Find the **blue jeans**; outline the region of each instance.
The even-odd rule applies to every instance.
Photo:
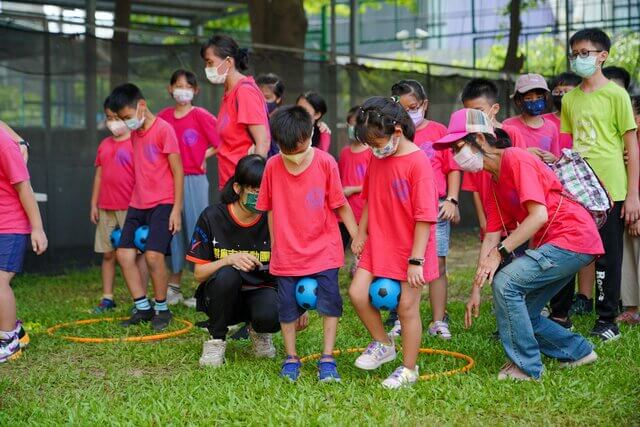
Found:
[[[184,196],[183,215],[182,230],[174,236],[171,242],[171,269],[173,273],[179,273],[184,269],[186,252],[184,246],[190,242],[198,219],[203,210],[209,206],[209,183],[206,175],[186,175],[184,178]]]
[[[534,378],[539,378],[543,371],[541,354],[563,361],[574,361],[586,356],[592,351],[592,346],[585,338],[540,315],[541,310],[554,295],[571,279],[578,270],[592,261],[594,257],[590,255],[577,253],[559,248],[550,244],[545,244],[539,248],[526,250],[525,255],[516,259],[497,273],[493,282],[493,293],[497,322],[501,341],[508,358],[524,372]]]

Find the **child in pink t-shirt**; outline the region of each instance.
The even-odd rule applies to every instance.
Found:
[[[10,285],[15,274],[22,271],[24,256],[29,244],[35,253],[41,255],[47,248],[48,242],[44,232],[40,214],[30,182],[30,177],[18,144],[13,139],[5,130],[0,128],[0,201],[0,270],[0,364],[18,358],[21,354],[21,345],[18,334],[22,328],[16,317],[16,304],[14,295]]]
[[[559,131],[560,129],[560,118],[563,95],[579,86],[582,80],[579,76],[571,72],[564,72],[554,77],[550,83],[551,94],[553,105],[556,111],[542,115],[545,120],[548,120],[555,124]],[[567,133],[559,133],[559,142],[560,150],[566,148],[571,149],[573,145],[572,135]]]
[[[214,155],[216,148],[220,145],[216,117],[203,108],[193,106],[192,101],[199,89],[195,74],[186,70],[179,69],[172,74],[168,91],[176,102],[175,106],[166,108],[159,112],[158,116],[171,125],[174,129],[179,143],[184,172],[184,203],[182,231],[174,236],[171,242],[171,265],[172,273],[169,279],[169,285],[167,299],[169,305],[179,304],[184,298],[181,291],[182,270],[185,266],[186,246],[190,240],[201,212],[209,206],[209,184],[206,174],[206,160]],[[195,307],[195,297],[184,302],[190,306]]]
[[[429,335],[447,340],[452,339],[446,311],[448,282],[446,272],[446,260],[449,250],[451,223],[459,223],[460,216],[458,206],[458,202],[461,179],[461,173],[450,152],[440,151],[436,152],[433,148],[432,143],[445,135],[447,130],[445,126],[432,120],[427,120],[428,100],[427,95],[422,85],[417,80],[401,80],[392,86],[392,95],[397,96],[400,104],[404,107],[415,125],[415,136],[412,141],[426,153],[431,162],[439,201],[439,209],[438,222],[435,229],[436,249],[438,257],[439,277],[429,283],[429,294],[432,311],[432,321],[429,326],[428,331]],[[400,333],[400,323],[397,319],[390,333],[397,337]]]
[[[540,158],[545,163],[554,163],[560,155],[559,130],[553,122],[544,119],[542,115],[548,108],[547,101],[549,90],[546,82],[542,76],[530,73],[521,76],[517,79],[513,99],[515,106],[522,114],[505,120],[504,124],[518,128],[524,138],[528,151]]]
[[[90,218],[91,222],[97,226],[94,241],[94,251],[103,255],[101,268],[102,276],[103,295],[99,305],[93,310],[97,314],[112,310],[116,307],[113,296],[116,262],[116,250],[120,241],[116,234],[121,233],[125,220],[133,189],[135,179],[134,175],[133,152],[129,130],[123,121],[114,112],[109,109],[109,97],[104,102],[104,108],[106,119],[106,126],[113,135],[106,138],[99,144],[95,161],[95,172],[92,190]],[[143,257],[139,255],[138,260],[142,283],[146,284],[148,280],[147,268]]]
[[[280,149],[280,153],[269,159],[263,176],[256,209],[267,212],[271,237],[272,251],[269,270],[278,280],[278,309],[285,349],[287,356],[279,375],[292,381],[297,381],[300,371],[301,363],[296,350],[296,321],[306,310],[296,304],[296,285],[301,278],[313,278],[317,283],[317,311],[323,317],[324,333],[323,353],[318,363],[318,376],[320,381],[340,381],[333,355],[338,320],[342,313],[342,303],[338,281],[338,270],[345,262],[336,212],[353,238],[357,233],[357,225],[351,209],[344,195],[336,162],[330,155],[311,145],[313,126],[311,117],[305,109],[299,106],[286,106],[276,110],[270,119],[271,132]]]
[[[328,152],[331,144],[331,131],[327,124],[321,121],[322,117],[326,114],[327,110],[326,101],[317,92],[309,91],[300,95],[296,101],[296,105],[303,107],[312,117],[314,125],[314,131],[312,139],[312,146],[318,148],[323,151]]]
[[[362,211],[365,203],[362,197],[362,187],[367,169],[372,155],[369,147],[357,141],[354,136],[355,116],[360,107],[356,106],[350,109],[347,115],[347,125],[349,144],[341,150],[338,160],[338,166],[344,194],[346,196],[354,214],[357,223],[359,223],[362,215]],[[344,248],[346,249],[351,239],[348,231],[344,224],[340,222],[340,229]]]
[[[130,318],[121,324],[125,327],[150,321],[154,330],[159,331],[166,329],[171,322],[172,316],[166,301],[168,280],[165,264],[165,257],[169,252],[170,243],[173,235],[180,232],[182,226],[183,184],[183,172],[178,141],[174,130],[168,123],[152,114],[139,88],[130,83],[115,87],[109,98],[109,108],[117,114],[130,130],[133,150],[135,182],[117,253],[117,258],[136,307]],[[152,308],[146,294],[146,288],[141,281],[140,273],[136,263],[138,249],[143,250],[154,288],[155,306]],[[148,226],[148,235],[142,249],[136,243],[135,235],[141,226]]]
[[[366,100],[356,118],[356,138],[371,147],[373,155],[365,180],[363,194],[366,202],[356,238],[352,244],[352,251],[361,258],[349,290],[350,297],[356,311],[374,340],[356,360],[355,365],[361,369],[372,370],[396,358],[394,338],[387,335],[379,312],[369,303],[369,289],[374,278],[387,278],[401,282],[402,291],[397,309],[401,325],[403,363],[381,384],[387,388],[397,388],[415,383],[419,375],[416,362],[421,341],[420,299],[423,286],[439,276],[435,236],[435,225],[438,219],[438,197],[431,164],[426,154],[411,141],[414,136],[414,125],[402,105],[387,97],[373,97]]]

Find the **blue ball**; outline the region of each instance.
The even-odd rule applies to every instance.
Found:
[[[117,249],[119,247],[121,236],[122,233],[120,228],[116,228],[111,232],[110,239],[113,249]]]
[[[145,251],[147,241],[149,233],[149,228],[146,224],[137,228],[134,235],[134,244],[141,252]]]
[[[312,310],[316,309],[317,305],[317,290],[318,284],[316,279],[306,277],[299,280],[296,286],[296,301],[300,307],[306,310]]]
[[[369,289],[369,299],[372,306],[379,310],[393,310],[397,308],[401,294],[401,287],[400,282],[391,279],[383,278],[378,278],[372,282]]]

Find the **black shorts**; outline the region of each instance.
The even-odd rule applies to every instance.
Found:
[[[157,252],[170,256],[170,243],[173,237],[171,231],[169,231],[169,219],[173,206],[170,204],[162,204],[153,208],[147,209],[138,209],[131,207],[127,210],[127,216],[122,231],[119,248],[136,248],[134,242],[135,232],[138,227],[145,225],[149,226],[149,235],[146,244],[146,250]]]

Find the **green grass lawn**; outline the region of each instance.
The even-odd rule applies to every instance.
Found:
[[[254,360],[249,341],[229,341],[226,366],[216,369],[202,369],[197,365],[206,333],[195,329],[186,335],[160,342],[148,343],[77,344],[47,335],[45,329],[57,323],[94,317],[89,311],[100,296],[100,270],[94,269],[52,277],[23,275],[14,282],[20,318],[24,319],[33,341],[22,359],[0,366],[0,425],[96,425],[117,424],[140,425],[207,425],[222,424],[247,425],[387,425],[468,424],[509,425],[640,425],[640,329],[622,328],[622,340],[597,347],[600,359],[595,365],[560,371],[555,361],[545,360],[546,371],[540,383],[497,382],[496,375],[504,360],[501,345],[490,337],[496,326],[488,303],[483,304],[482,315],[471,330],[463,330],[463,312],[476,255],[476,236],[457,234],[450,262],[452,340],[448,343],[425,335],[422,346],[462,352],[474,358],[477,366],[469,373],[419,383],[412,388],[398,391],[383,390],[379,383],[396,367],[395,363],[370,374],[352,367],[356,355],[343,355],[338,360],[342,384],[318,384],[314,363],[305,364],[300,382],[293,385],[277,377],[283,348],[279,334],[274,338],[279,352],[278,360]],[[345,299],[345,314],[339,326],[337,344],[340,349],[367,345],[369,338],[350,305]],[[299,335],[299,350],[302,355],[318,352],[321,348],[321,323],[314,312],[310,327]],[[441,356],[420,356],[421,373],[438,372],[462,366],[465,362]],[[107,323],[65,330],[83,336],[124,336],[128,334],[116,325]],[[125,316],[131,305],[122,280],[117,278],[117,315]],[[173,311],[176,317],[195,321],[205,316],[180,306]],[[594,318],[574,318],[579,332],[588,333]],[[128,335],[151,334],[148,326],[129,331]],[[426,301],[422,310],[425,326],[431,316]],[[349,280],[343,275],[342,286],[346,290]],[[195,282],[185,288],[192,291]]]

